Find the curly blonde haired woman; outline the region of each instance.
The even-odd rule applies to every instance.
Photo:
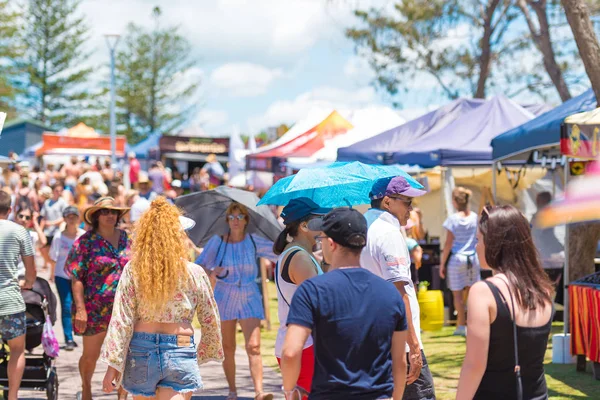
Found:
[[[203,387],[198,365],[211,360],[221,362],[223,354],[219,314],[207,275],[200,266],[186,261],[186,243],[184,229],[193,227],[193,221],[181,216],[179,210],[163,197],[158,197],[135,224],[131,261],[125,266],[115,299],[113,312],[101,358],[109,366],[103,381],[103,390],[108,393],[122,383],[123,388],[137,399],[178,400],[190,399],[193,392]],[[202,326],[200,340],[196,349],[192,324],[195,313]]]

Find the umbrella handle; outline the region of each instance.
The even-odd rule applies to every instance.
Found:
[[[219,279],[225,279],[229,274],[229,270],[226,270],[225,274],[221,275],[223,276],[216,275],[216,278]]]

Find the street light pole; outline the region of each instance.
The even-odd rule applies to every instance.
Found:
[[[115,73],[115,50],[119,40],[120,36],[116,34],[108,34],[104,36],[110,52],[110,132],[111,154],[111,164],[116,165],[116,115],[115,108],[116,104]]]

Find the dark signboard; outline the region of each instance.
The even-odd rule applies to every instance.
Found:
[[[285,158],[273,157],[268,157],[262,158],[249,155],[246,158],[246,170],[258,171],[267,172],[271,172],[275,174],[284,175],[286,174],[286,168],[283,164],[286,160]]]
[[[192,137],[170,136],[162,136],[159,140],[159,146],[161,153],[172,152],[199,154],[209,154],[213,153],[217,155],[227,155],[229,152],[230,138],[206,138]]]

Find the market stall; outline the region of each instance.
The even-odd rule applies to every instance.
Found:
[[[396,156],[414,144],[433,136],[461,116],[481,106],[486,101],[479,99],[458,99],[446,105],[415,119],[390,129],[368,139],[360,141],[350,146],[339,148],[337,154],[337,161],[358,161],[373,164],[396,164],[401,163]]]
[[[508,162],[519,162],[523,165],[539,165],[553,170],[558,167],[564,168],[564,180],[566,188],[571,171],[569,160],[580,156],[580,154],[571,152],[578,146],[564,145],[568,135],[564,126],[565,119],[574,114],[595,109],[596,105],[596,99],[591,89],[582,94],[565,102],[554,109],[526,123],[500,135],[492,140],[493,154],[495,166]],[[577,304],[571,304],[568,291],[565,287],[564,312],[565,317],[564,334],[553,336],[553,362],[566,363],[570,362],[569,348],[570,334],[570,317],[572,317],[571,307],[576,308],[581,306]],[[569,282],[569,229],[566,229],[564,242],[565,254],[564,272],[565,282]],[[577,150],[581,149],[580,145]]]
[[[281,143],[276,146],[270,146],[264,149],[258,149],[258,152],[250,154],[246,157],[246,170],[269,172],[273,173],[275,177],[274,182],[279,177],[287,175],[287,168],[283,165],[287,160],[288,157],[310,157],[325,146],[326,141],[343,134],[354,128],[352,124],[336,111],[332,111],[326,118],[316,125],[286,142]]]
[[[209,137],[187,136],[180,135],[176,136],[170,136],[162,135],[159,140],[159,145],[160,157],[165,165],[175,169],[184,174],[188,174],[192,172],[194,168],[203,166],[207,161],[207,157],[212,154],[216,155],[216,160],[225,166],[228,161],[229,153],[230,138],[226,137],[219,138]]]
[[[73,127],[58,133],[44,132],[42,136],[42,144],[35,152],[35,157],[60,156],[86,156],[107,157],[111,157],[111,145],[110,136],[100,134],[82,122]],[[126,138],[123,136],[117,136],[116,141],[116,152],[118,157],[125,157]]]

